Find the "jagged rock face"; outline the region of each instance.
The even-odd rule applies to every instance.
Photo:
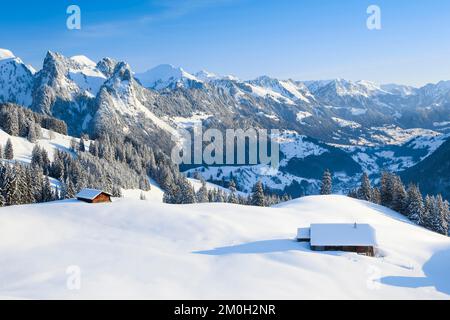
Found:
[[[100,87],[106,78],[100,71],[82,61],[67,58],[59,54],[55,53],[49,52],[44,61],[43,68],[36,74],[33,92],[33,99],[32,110],[54,116],[66,122],[68,126],[70,134],[77,135],[89,131],[90,121],[96,113],[94,100]]]
[[[95,109],[97,110],[92,122],[92,132],[97,135],[103,132],[121,134],[132,135],[134,138],[156,146],[170,154],[173,143],[170,137],[177,131],[168,123],[160,119],[150,110],[154,109],[153,103],[155,94],[144,88],[134,79],[133,74],[128,64],[121,62],[116,64],[111,76],[104,84],[101,88],[95,100]]]
[[[103,58],[97,65],[97,69],[101,71],[105,76],[109,78],[110,77],[113,75],[117,63],[118,62],[113,59],[109,58]]]
[[[25,65],[20,58],[15,57],[10,51],[2,50],[0,53],[0,101],[9,102],[18,104],[29,107],[32,103],[32,92],[34,77],[33,75],[35,71],[30,67]]]

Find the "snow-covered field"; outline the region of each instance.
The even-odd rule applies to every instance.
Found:
[[[149,201],[122,199],[109,204],[90,205],[72,201],[4,208],[0,209],[0,298],[88,298],[208,299],[300,299],[304,298],[383,299],[450,299],[450,239],[433,233],[413,225],[399,215],[381,207],[340,196],[302,198],[273,208],[246,207],[224,204],[170,205]],[[298,228],[317,222],[328,223],[369,223],[375,228],[382,257],[371,258],[349,253],[311,252],[306,244],[293,241]],[[66,284],[78,267],[81,272],[80,290],[69,290]]]

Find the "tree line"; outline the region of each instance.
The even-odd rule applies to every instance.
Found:
[[[208,188],[205,179],[197,172],[193,177],[201,182],[201,186],[197,192],[195,191],[193,187],[186,185],[181,188],[189,190],[182,192],[182,194],[189,194],[189,203],[226,203],[264,207],[267,207],[292,199],[286,195],[282,197],[270,193],[259,180],[257,181],[252,188],[252,193],[248,195],[238,192],[235,181],[231,180],[229,184],[228,189],[224,188]],[[170,193],[166,192],[163,200],[167,203],[171,203]]]
[[[0,128],[10,135],[26,138],[33,143],[38,139],[40,139],[42,134],[42,128],[47,129],[60,134],[67,135],[67,126],[65,122],[46,115],[36,113],[28,109],[12,104],[0,104]]]

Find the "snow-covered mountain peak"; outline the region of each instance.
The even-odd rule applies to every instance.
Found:
[[[78,63],[78,64],[87,66],[95,68],[97,64],[93,61],[87,57],[83,55],[78,55],[76,56],[72,56],[70,59]]]
[[[197,83],[201,83],[202,81],[193,75],[187,72],[181,67],[175,67],[169,64],[162,64],[144,73],[136,74],[136,78],[140,81],[143,86],[149,88],[156,90],[160,90],[168,88],[189,87],[192,82]]]
[[[0,60],[10,59],[14,59],[15,57],[15,56],[10,50],[4,49],[0,49]]]
[[[306,83],[309,89],[315,94],[331,96],[346,97],[344,96],[355,97],[369,97],[382,94],[389,94],[389,92],[385,91],[378,85],[373,82],[365,80],[353,81],[346,80],[341,78],[337,78],[332,80],[316,81],[311,81]]]
[[[193,75],[198,79],[205,82],[209,82],[209,81],[221,79],[222,77],[214,73],[206,71],[207,70],[202,70],[198,72]]]
[[[15,56],[13,52],[7,49],[0,49],[0,62],[4,64],[12,62],[16,65],[20,65],[26,68],[30,72],[33,74],[37,72],[36,71],[31,65],[25,65],[21,58]]]
[[[234,81],[236,82],[241,80],[237,77],[232,75],[221,75],[204,70],[202,70],[194,74],[195,78],[206,83],[209,83],[215,81],[222,81],[220,80],[229,81]]]

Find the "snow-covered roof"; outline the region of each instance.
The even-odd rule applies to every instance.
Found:
[[[375,230],[369,224],[311,224],[311,245],[314,246],[376,246],[376,239]]]
[[[310,239],[310,228],[298,228],[297,237],[297,239]]]
[[[101,194],[104,193],[110,196],[112,196],[112,195],[106,192],[99,190],[95,189],[91,189],[85,188],[86,189],[82,189],[76,196],[76,198],[81,199],[92,200],[94,199]]]

